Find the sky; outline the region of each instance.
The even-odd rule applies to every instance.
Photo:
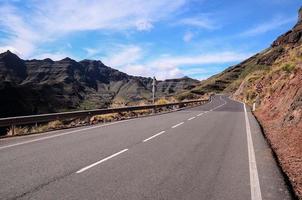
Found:
[[[9,50],[15,53],[23,59],[39,59],[50,58],[54,60],[59,60],[68,57],[78,61],[85,59],[101,60],[106,65],[132,75],[151,77],[155,75],[157,79],[179,78],[185,76],[201,80],[220,72],[226,68],[239,62],[268,47],[278,36],[292,28],[297,20],[298,10],[302,4],[301,0],[148,0],[29,0],[0,0],[0,53]]]

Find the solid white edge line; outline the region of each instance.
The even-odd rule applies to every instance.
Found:
[[[146,142],[166,132],[164,131],[162,131],[158,133],[142,141],[145,142]]]
[[[175,128],[185,123],[183,122],[181,122],[177,124],[171,127],[171,128]]]
[[[198,114],[197,116],[200,116],[203,115],[204,113],[200,113],[200,114]],[[206,113],[206,112],[205,112]]]
[[[251,200],[262,200],[261,191],[260,186],[258,173],[257,166],[254,149],[253,144],[253,142],[251,132],[250,125],[246,108],[246,106],[243,102],[242,104],[244,105],[245,120],[246,126],[247,140],[248,152],[249,164],[250,178]]]
[[[123,153],[127,151],[128,151],[128,149],[124,149],[124,150],[118,152],[114,154],[103,159],[92,164],[81,169],[76,172],[78,174],[83,172],[91,168],[104,162]]]
[[[192,117],[187,120],[189,121],[195,119],[195,117]]]

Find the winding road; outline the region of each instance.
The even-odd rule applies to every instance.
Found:
[[[4,139],[0,140],[0,199],[65,199],[93,199],[116,200],[169,199],[194,200],[227,199],[232,200],[291,199],[291,196],[257,122],[246,106],[223,95],[215,95],[210,102],[201,106],[174,112],[99,125],[57,131],[36,135]]]

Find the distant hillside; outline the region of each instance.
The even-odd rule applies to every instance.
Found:
[[[263,127],[266,135],[276,153],[284,171],[288,176],[298,196],[302,199],[302,7],[299,11],[298,23],[292,29],[276,39],[269,48],[234,66],[232,66],[220,73],[204,81],[191,91],[181,94],[187,96],[212,92],[220,92],[229,94],[234,98],[244,101],[251,105],[257,101],[257,108],[255,114]]]
[[[279,60],[290,53],[288,52],[294,52],[297,54],[291,55],[291,59],[300,59],[301,57],[300,53],[301,49],[300,47],[302,42],[301,35],[302,35],[301,30],[302,23],[301,20],[301,8],[299,14],[299,19],[297,23],[293,28],[293,29],[287,32],[274,41],[270,47],[242,62],[234,66],[228,68],[222,72],[207,79],[208,80],[201,81],[200,85],[199,85],[190,92],[194,93],[219,92],[230,93],[230,94],[236,91],[239,87],[242,81],[248,76],[249,76],[255,72],[263,71],[261,72],[269,72],[276,63],[280,65],[283,60]]]
[[[0,54],[0,91],[1,95],[0,102],[0,117],[53,112],[78,109],[85,109],[102,108],[107,107],[114,103],[126,104],[130,102],[147,101],[151,99],[152,95],[152,79],[127,75],[127,74],[111,68],[105,65],[101,61],[89,60],[85,60],[78,62],[69,58],[58,61],[54,61],[50,59],[38,60],[23,60],[9,51]],[[172,79],[164,81],[158,81],[156,97],[170,96],[182,91],[194,88],[200,81],[186,77],[179,79]]]

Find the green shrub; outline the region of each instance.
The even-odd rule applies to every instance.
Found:
[[[294,70],[295,66],[290,64],[284,64],[286,65],[282,66],[282,70],[288,73],[290,73]]]

